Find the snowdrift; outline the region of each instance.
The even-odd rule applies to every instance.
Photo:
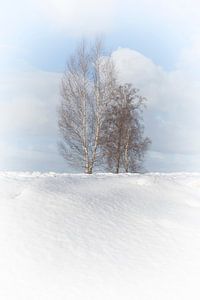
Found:
[[[23,173],[0,173],[0,300],[7,300],[116,300],[169,300],[200,299],[200,174],[153,174],[139,175],[135,174],[119,175],[104,174],[86,175]]]

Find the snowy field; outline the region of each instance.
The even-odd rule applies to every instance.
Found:
[[[140,300],[200,300],[200,174],[184,174],[108,175],[69,175],[30,173],[4,173],[0,172],[0,300]]]

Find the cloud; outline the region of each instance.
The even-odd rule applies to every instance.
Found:
[[[146,57],[140,53],[131,49],[124,48],[119,49],[113,52],[112,56],[115,63],[117,72],[121,82],[130,82],[134,84],[134,86],[138,87],[143,90],[150,96],[150,104],[158,101],[159,97],[160,91],[157,87],[157,85],[162,85],[163,81],[165,81],[166,74],[165,73],[160,66],[155,65],[152,60]]]
[[[16,171],[23,170],[40,170],[47,171],[49,170],[64,171],[65,165],[58,153],[57,144],[58,140],[57,119],[57,106],[59,99],[59,86],[61,74],[44,72],[37,70],[31,70],[27,71],[10,71],[4,74],[0,73],[0,162],[0,170],[12,170]]]
[[[44,139],[43,145],[38,141],[34,143],[32,140],[26,140],[25,144],[22,137],[17,143],[9,141],[0,141],[0,170],[9,171],[48,171],[65,172],[67,171],[70,172],[74,171],[67,166],[67,165],[59,155],[57,151],[57,145],[53,141],[50,143]],[[23,145],[20,144],[21,141]]]
[[[180,55],[179,59],[177,63],[177,68],[180,69],[184,70],[186,72],[191,74],[189,75],[195,77],[199,78],[200,76],[200,34],[197,35],[195,34],[190,37],[190,39],[188,45],[182,49]]]
[[[63,31],[70,35],[92,34],[98,32],[108,32],[112,27],[117,18],[116,17],[118,0],[99,0],[95,1],[91,0],[72,0],[74,1],[66,0],[45,0],[41,1],[37,0],[28,0],[28,4],[26,0],[19,0],[15,2],[8,0],[1,4],[0,17],[0,37],[5,40],[8,40],[12,36],[16,41],[16,36],[23,38],[22,33],[29,31],[33,33],[37,27],[42,29],[46,28],[47,31]]]
[[[49,134],[55,133],[56,115],[56,107],[59,96],[59,82],[61,77],[60,74],[37,71],[21,72],[10,72],[6,74],[0,74],[0,79],[1,83],[0,90],[0,135],[16,134],[18,131],[21,134],[31,135],[44,134],[48,135]]]
[[[126,10],[128,18],[131,15],[135,15],[139,18],[151,19],[156,21],[160,20],[163,22],[169,21],[168,26],[172,26],[176,25],[183,26],[189,30],[194,29],[200,24],[199,15],[200,17],[200,2],[197,0],[162,0],[164,1],[156,0],[140,0],[139,2],[136,0],[125,0],[121,7],[122,13]]]
[[[15,36],[21,37],[20,32],[34,32],[34,28],[38,26],[43,30],[44,28],[54,30],[66,31],[68,35],[72,35],[93,34],[97,32],[102,32],[106,33],[115,28],[122,27],[124,22],[128,22],[130,27],[137,24],[141,27],[143,23],[147,24],[151,23],[156,24],[161,24],[165,23],[169,28],[175,30],[175,25],[182,34],[190,35],[192,31],[199,31],[200,19],[200,4],[198,0],[165,0],[161,1],[157,0],[126,0],[122,1],[116,0],[72,0],[28,0],[19,0],[14,2],[11,0],[5,2],[1,3],[0,18],[0,36],[6,39],[11,34],[15,40]]]
[[[44,14],[51,23],[55,26],[62,30],[67,30],[68,34],[74,34],[93,33],[97,31],[103,32],[108,30],[112,27],[114,20],[116,11],[116,7],[117,1],[113,0],[96,0],[98,1],[88,0],[83,1],[77,0],[72,1],[66,0],[44,0],[43,2],[39,1],[38,5],[40,6]]]
[[[187,158],[200,153],[200,141],[199,137],[200,127],[200,117],[199,119],[200,103],[199,99],[200,91],[200,77],[194,77],[192,71],[194,67],[188,51],[186,56],[182,55],[180,59],[182,64],[179,63],[177,68],[169,72],[164,70],[149,59],[136,51],[129,49],[119,49],[113,53],[113,58],[116,63],[121,81],[126,82],[131,82],[135,86],[140,88],[141,94],[147,97],[148,101],[148,108],[145,114],[146,133],[152,138],[152,144],[151,151],[161,155],[157,155],[157,160],[160,161],[160,167],[163,163],[163,158],[170,159],[173,164],[175,170],[180,163],[180,157],[187,156],[186,162],[191,162],[192,166],[188,164],[188,168],[196,167],[193,161]],[[196,49],[190,48],[191,56],[194,50],[196,53]],[[185,66],[190,69],[190,73],[187,72]],[[159,163],[154,164],[159,166]],[[184,163],[182,166],[186,167]]]

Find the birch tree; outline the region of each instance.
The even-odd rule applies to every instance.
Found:
[[[131,84],[125,84],[117,87],[112,95],[112,99],[109,104],[105,113],[102,129],[102,136],[101,141],[102,151],[104,154],[104,159],[106,162],[108,170],[118,173],[121,171],[126,172],[135,172],[140,170],[145,152],[147,150],[150,140],[144,137],[144,128],[142,120],[142,113],[145,106],[145,98],[139,95],[137,89],[133,88]]]
[[[94,165],[98,162],[101,156],[100,147],[99,149],[101,131],[105,113],[107,106],[116,83],[114,66],[110,57],[105,55],[104,47],[101,39],[96,39],[93,45],[88,45],[84,40],[80,43],[75,52],[70,58],[67,63],[63,78],[61,84],[61,101],[58,112],[59,118],[58,123],[61,135],[61,141],[59,144],[59,148],[62,155],[69,163],[84,168],[85,172],[89,174],[93,172]]]

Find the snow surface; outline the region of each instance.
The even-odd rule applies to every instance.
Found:
[[[0,172],[0,300],[7,300],[113,300],[169,300],[200,299],[200,174],[152,174],[140,175],[136,174],[118,175],[105,174],[87,175],[24,173],[12,173]]]

